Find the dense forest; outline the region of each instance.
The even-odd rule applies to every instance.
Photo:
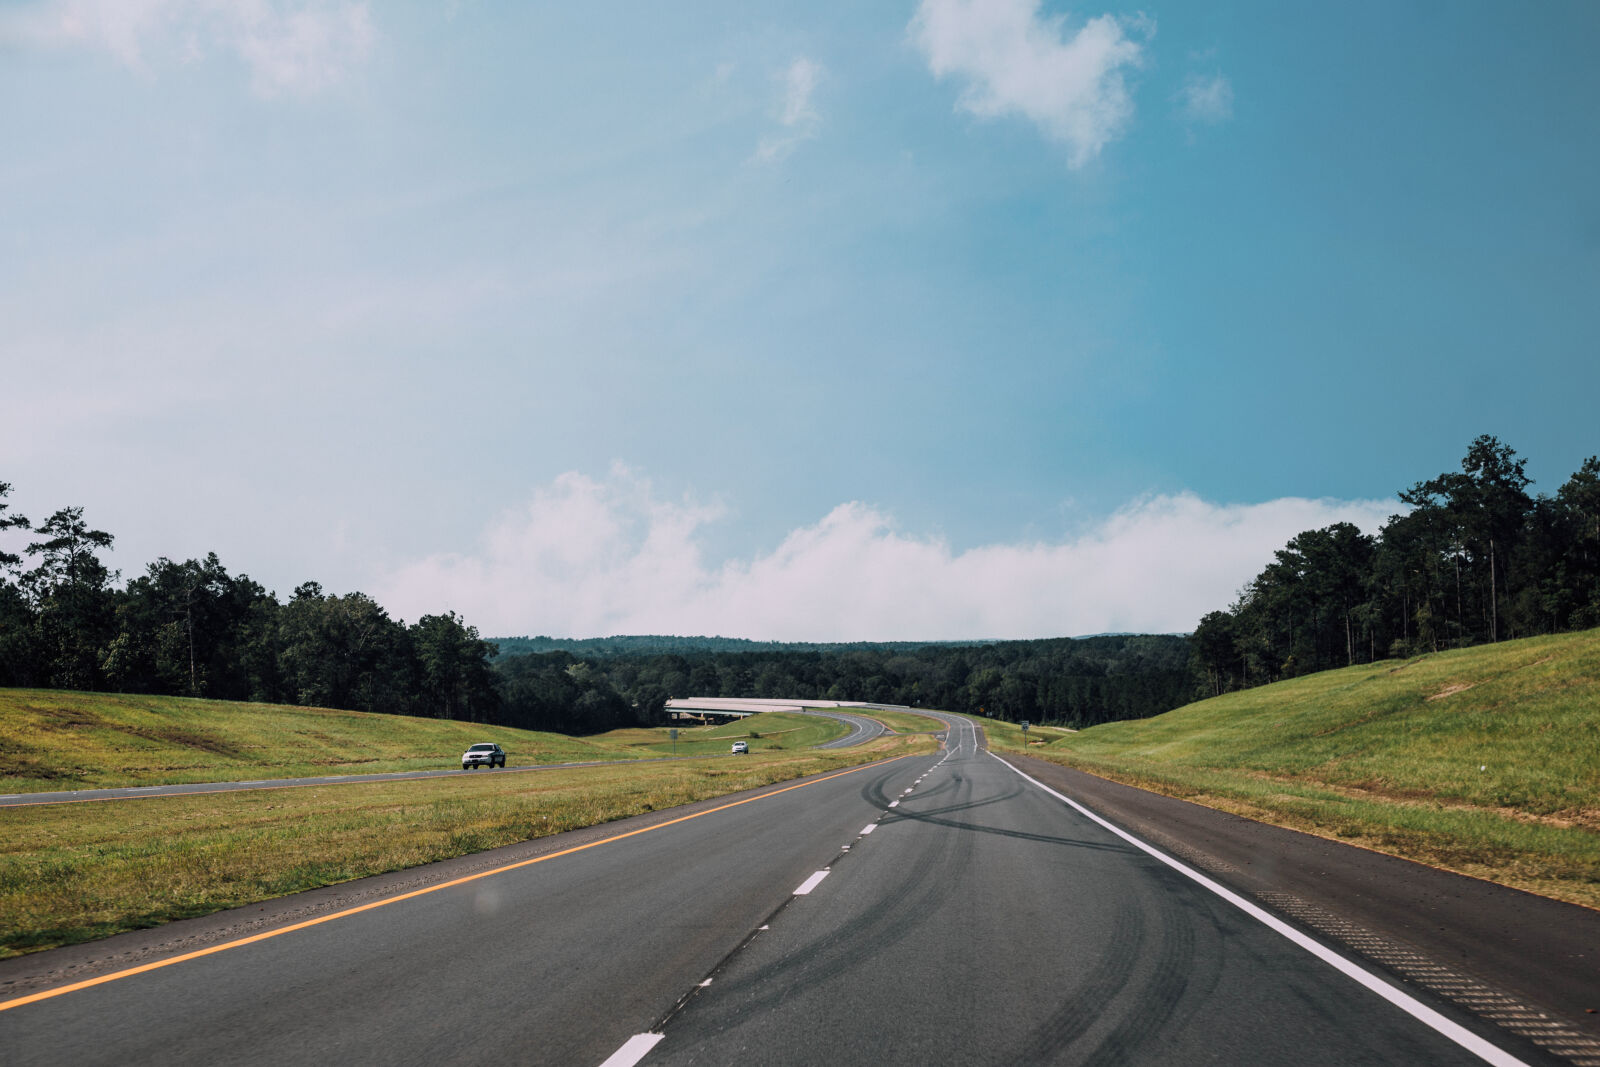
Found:
[[[981,646],[857,644],[838,651],[779,645],[777,651],[733,652],[694,650],[614,654],[585,660],[566,651],[500,657],[494,665],[505,692],[507,723],[546,729],[569,729],[572,721],[562,719],[563,709],[586,707],[578,721],[624,723],[632,710],[645,721],[655,721],[668,697],[701,696],[835,699],[938,708],[1017,721],[1050,722],[1077,726],[1154,715],[1185,703],[1193,692],[1187,639],[1171,635],[1123,635],[988,643]]]
[[[1473,441],[1457,472],[1447,472],[1398,493],[1408,511],[1391,517],[1375,537],[1343,523],[1298,534],[1245,589],[1231,608],[1205,615],[1192,637],[1192,669],[1203,694],[1209,695],[1331,668],[1519,637],[1600,626],[1600,458],[1590,456],[1554,496],[1530,496],[1525,460],[1491,435]]]
[[[905,651],[932,646],[970,646],[991,643],[986,641],[833,642],[827,643],[763,641],[715,636],[619,635],[610,637],[574,639],[539,636],[496,637],[492,639],[498,647],[500,657],[563,651],[585,658],[666,654],[777,652],[835,652],[869,649]]]
[[[9,506],[10,486],[0,482],[0,531],[26,547],[24,553],[0,551],[0,686],[29,686],[191,696],[320,706],[468,720],[582,734],[658,721],[670,696],[806,697],[929,706],[1015,719],[1083,724],[1158,714],[1185,701],[1190,691],[1187,643],[1183,637],[1127,635],[993,643],[788,644],[723,638],[619,637],[568,642],[547,638],[509,638],[499,647],[453,613],[426,615],[408,626],[364,593],[329,594],[313,581],[298,586],[286,603],[247,576],[230,574],[215,554],[182,562],[161,558],[123,585],[101,559],[114,537],[90,526],[81,507],[61,508],[36,527]]]

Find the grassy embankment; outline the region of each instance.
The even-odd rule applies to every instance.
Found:
[[[844,734],[843,725],[814,717],[768,715],[716,725],[681,729],[675,745],[665,730],[621,730],[585,738],[460,722],[337,710],[161,697],[0,688],[0,793],[15,793],[143,785],[373,773],[450,768],[470,743],[496,741],[508,751],[508,766],[726,753],[732,740],[747,739],[755,751],[805,748]]]
[[[927,738],[887,738],[848,750],[806,751],[803,747],[845,732],[833,720],[764,714],[756,719],[679,731],[679,754],[726,753],[730,740],[756,732],[751,756],[544,770],[535,774],[471,772],[420,780],[0,809],[0,957],[71,943],[461,855],[898,754],[933,750]],[[666,731],[622,731],[587,739],[383,715],[98,695],[0,691],[7,769],[24,766],[31,777],[0,779],[3,792],[21,792],[23,783],[60,788],[450,766],[470,741],[497,740],[512,754],[511,765],[671,753]],[[85,764],[67,781],[39,777],[47,754],[81,750]],[[23,706],[45,726],[31,736],[19,724]],[[329,753],[369,752],[357,763]]]
[[[835,720],[814,716],[774,713],[760,714],[719,724],[678,728],[678,739],[671,740],[666,729],[656,728],[617,730],[585,739],[621,748],[638,755],[659,756],[715,755],[729,753],[733,741],[746,740],[752,754],[805,749],[845,735],[847,729]]]
[[[1192,704],[1152,719],[1101,725],[1039,744],[1043,731],[1030,731],[1027,753],[1144,788],[1588,906],[1600,908],[1600,629],[1330,671]],[[990,727],[993,748],[1022,751],[1020,732]]]
[[[140,785],[407,771],[455,767],[465,747],[479,741],[496,741],[508,750],[510,765],[633,758],[638,752],[598,740],[460,722],[324,709],[164,697],[0,688],[0,791],[11,793]]]

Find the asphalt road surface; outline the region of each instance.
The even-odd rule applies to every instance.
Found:
[[[247,942],[192,940],[203,949],[174,963],[124,950],[136,973],[102,969],[93,984],[0,999],[0,1059],[7,1064],[374,1063],[737,1064],[1424,1064],[1563,1063],[1441,1001],[1419,1000],[1240,900],[1233,900],[1049,792],[981,749],[976,731],[958,724],[940,756],[901,758],[579,833],[477,857],[470,873],[403,894],[374,895],[360,906],[262,930]],[[0,983],[41,961],[27,957],[0,964]],[[115,960],[121,938],[97,949]]]
[[[885,732],[882,723],[867,717],[835,711],[824,711],[813,709],[805,709],[802,713],[831,718],[842,723],[851,729],[845,736],[815,746],[821,749],[829,749],[849,747],[860,744],[877,737]]]

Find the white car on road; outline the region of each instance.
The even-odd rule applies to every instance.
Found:
[[[495,766],[506,767],[506,754],[498,744],[490,743],[473,744],[462,756],[462,770],[475,769],[479,766],[487,766],[492,770]]]

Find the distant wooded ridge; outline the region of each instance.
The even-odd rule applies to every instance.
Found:
[[[498,646],[498,657],[564,651],[580,656],[598,657],[693,652],[832,652],[852,650],[906,651],[927,647],[974,647],[997,642],[989,639],[937,641],[841,642],[797,642],[765,641],[717,636],[623,635],[592,638],[558,638],[542,636],[493,637],[486,639]]]
[[[926,648],[980,647],[1011,642],[997,638],[957,640],[814,642],[765,641],[717,636],[641,635],[619,635],[591,638],[556,638],[544,635],[524,636],[486,638],[498,648],[498,657],[564,651],[579,656],[597,657],[692,652],[834,652],[855,650],[900,652]],[[1106,632],[1089,635],[1036,640],[1085,640],[1104,637],[1161,636],[1186,637],[1188,634],[1141,635],[1131,632]]]
[[[1061,638],[969,644],[845,644],[834,647],[783,645],[772,651],[732,651],[682,647],[674,652],[642,645],[637,652],[582,656],[569,649],[502,655],[494,662],[509,724],[570,731],[566,723],[656,721],[670,697],[810,698],[927,707],[1007,719],[1084,725],[1154,715],[1186,703],[1193,693],[1187,638],[1171,635],[1121,635],[1079,639]]]

